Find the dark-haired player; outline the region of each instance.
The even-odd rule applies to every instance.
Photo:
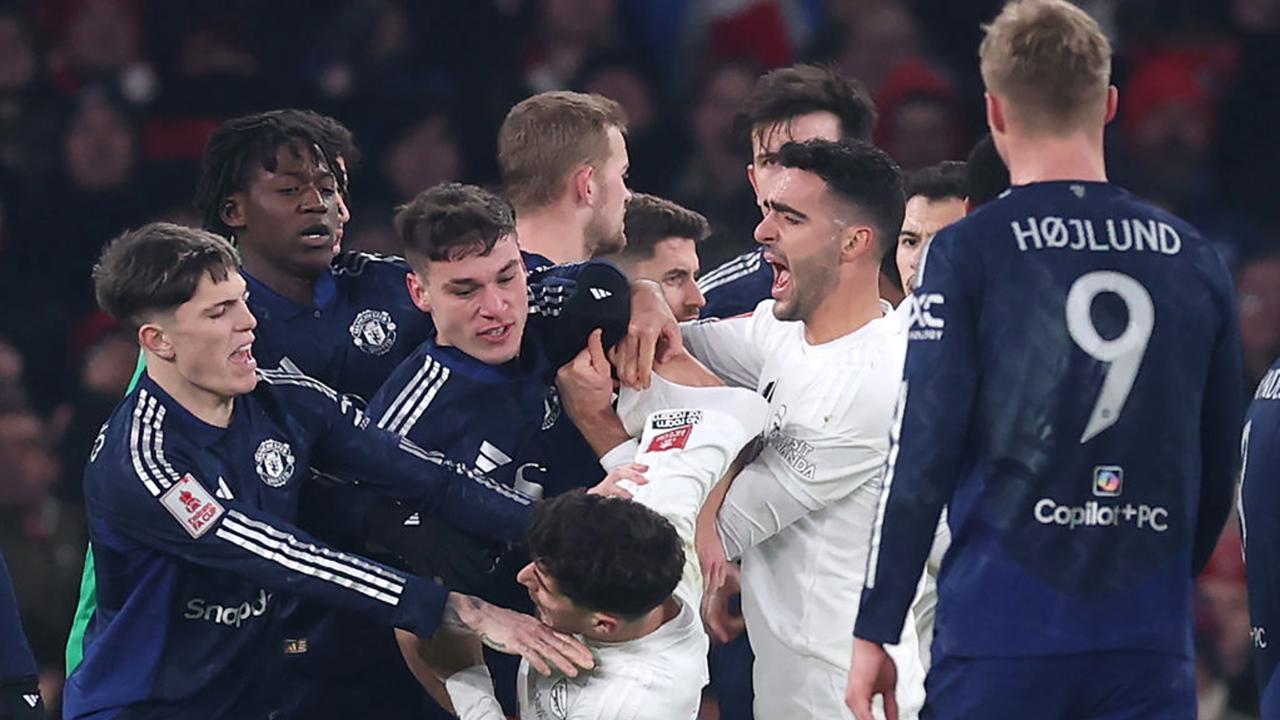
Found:
[[[64,701],[67,717],[115,718],[152,714],[209,717],[262,717],[277,708],[285,692],[265,672],[274,662],[272,623],[278,612],[277,592],[305,595],[428,636],[442,624],[489,625],[483,633],[508,650],[536,652],[572,673],[572,662],[591,666],[576,644],[529,623],[525,618],[368,560],[328,548],[291,524],[311,465],[342,475],[357,476],[434,514],[447,513],[455,524],[494,537],[519,538],[529,518],[531,499],[388,433],[370,427],[366,416],[323,384],[299,373],[259,370],[252,351],[256,321],[246,303],[246,290],[232,246],[212,233],[155,223],[121,236],[106,248],[94,273],[99,303],[116,318],[134,328],[147,359],[147,373],[104,426],[86,467],[86,502],[97,561],[98,605],[86,638],[84,661],[68,679]]]
[[[747,167],[747,175],[759,201],[763,201],[779,171],[776,159],[779,148],[787,142],[813,139],[869,141],[876,121],[875,106],[864,86],[833,68],[800,64],[771,71],[760,77],[746,103],[735,119],[736,130],[751,146],[751,160]],[[769,298],[773,275],[772,269],[762,258],[762,248],[755,248],[709,271],[697,281],[706,299],[702,317],[725,318],[751,312],[759,302]]]

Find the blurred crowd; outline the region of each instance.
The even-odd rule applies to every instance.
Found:
[[[734,115],[761,71],[802,60],[833,64],[866,85],[880,109],[875,138],[906,170],[963,157],[985,127],[976,52],[981,23],[994,16],[1002,0],[523,0],[183,0],[12,0],[0,3],[0,368],[0,545],[15,577],[29,638],[51,681],[57,675],[84,557],[79,476],[93,436],[129,382],[137,345],[96,310],[88,272],[103,243],[124,229],[155,219],[195,223],[188,205],[207,134],[227,117],[274,107],[306,107],[335,116],[354,131],[361,153],[352,162],[352,217],[343,241],[346,248],[396,253],[391,209],[445,179],[494,184],[496,131],[511,104],[532,93],[556,88],[596,92],[618,100],[629,114],[630,188],[675,200],[708,216],[714,235],[699,247],[705,269],[748,249],[759,214],[743,170],[750,153],[734,129]],[[1235,268],[1249,388],[1280,352],[1280,207],[1270,189],[1280,161],[1280,0],[1079,0],[1111,35],[1122,110],[1107,134],[1113,180],[1188,219],[1220,244]],[[1202,718],[1246,718],[1257,701],[1248,659],[1249,625],[1238,534],[1230,529],[1201,584],[1197,645],[1201,653]]]

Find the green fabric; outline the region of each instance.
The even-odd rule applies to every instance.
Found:
[[[84,653],[84,636],[90,621],[97,607],[96,582],[93,551],[91,545],[87,549],[80,589],[80,595],[73,623],[70,630],[66,651],[66,674],[68,678],[82,662]],[[145,369],[145,357],[140,351],[136,368],[125,395],[133,391]]]

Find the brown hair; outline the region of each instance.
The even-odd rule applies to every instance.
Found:
[[[710,235],[710,226],[704,215],[663,198],[642,193],[634,193],[627,204],[624,224],[627,243],[619,255],[626,260],[647,260],[653,258],[656,243],[671,237],[685,238],[700,242]]]
[[[102,252],[93,270],[96,297],[101,309],[136,332],[149,313],[175,309],[192,298],[201,279],[207,274],[218,282],[223,282],[239,263],[235,250],[227,240],[211,232],[170,223],[156,222],[124,233],[110,242]]]
[[[991,24],[984,26],[985,36],[979,48],[981,74],[988,91],[1008,100],[1011,112],[1019,123],[1031,131],[1063,132],[1075,129],[1083,123],[1099,121],[1104,110],[1111,69],[1111,47],[1100,27],[1088,14],[1064,0],[1014,0],[1008,3]]]
[[[404,247],[406,257],[416,270],[425,270],[424,261],[455,261],[474,255],[484,256],[490,253],[499,240],[515,233],[514,211],[506,200],[480,187],[456,183],[443,183],[421,192],[410,202],[398,208],[394,220],[395,230]]]
[[[542,208],[552,203],[562,192],[565,179],[573,169],[582,164],[598,167],[609,157],[608,129],[614,126],[625,133],[627,119],[619,103],[603,96],[565,91],[553,91],[532,96],[515,105],[504,120],[498,134],[498,160],[506,193],[518,212]]]

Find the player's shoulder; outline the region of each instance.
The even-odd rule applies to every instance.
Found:
[[[839,340],[838,353],[825,353],[814,357],[812,361],[792,369],[784,399],[790,410],[790,421],[824,433],[855,433],[870,427],[879,428],[892,413],[901,380],[906,350],[906,339],[899,316],[889,314],[868,324],[851,335]]]
[[[256,371],[258,382],[254,390],[237,398],[237,402],[245,404],[251,409],[257,406],[264,407],[270,412],[276,410],[286,410],[296,403],[301,408],[311,408],[317,406],[330,406],[341,399],[340,394],[330,386],[286,363],[274,368],[259,367]]]
[[[713,293],[730,284],[748,277],[766,265],[763,260],[763,252],[761,248],[754,248],[739,255],[704,273],[697,281],[700,290],[705,294]]]
[[[337,278],[347,278],[367,275],[380,276],[389,275],[401,276],[410,269],[407,262],[402,256],[388,255],[376,253],[353,251],[344,251],[337,254],[330,263],[330,272]]]
[[[150,490],[153,495],[179,478],[198,444],[186,431],[190,423],[182,423],[184,410],[165,394],[147,383],[142,383],[126,396],[100,428],[90,449],[85,469],[85,491],[91,497],[99,491],[113,491],[122,487]]]

